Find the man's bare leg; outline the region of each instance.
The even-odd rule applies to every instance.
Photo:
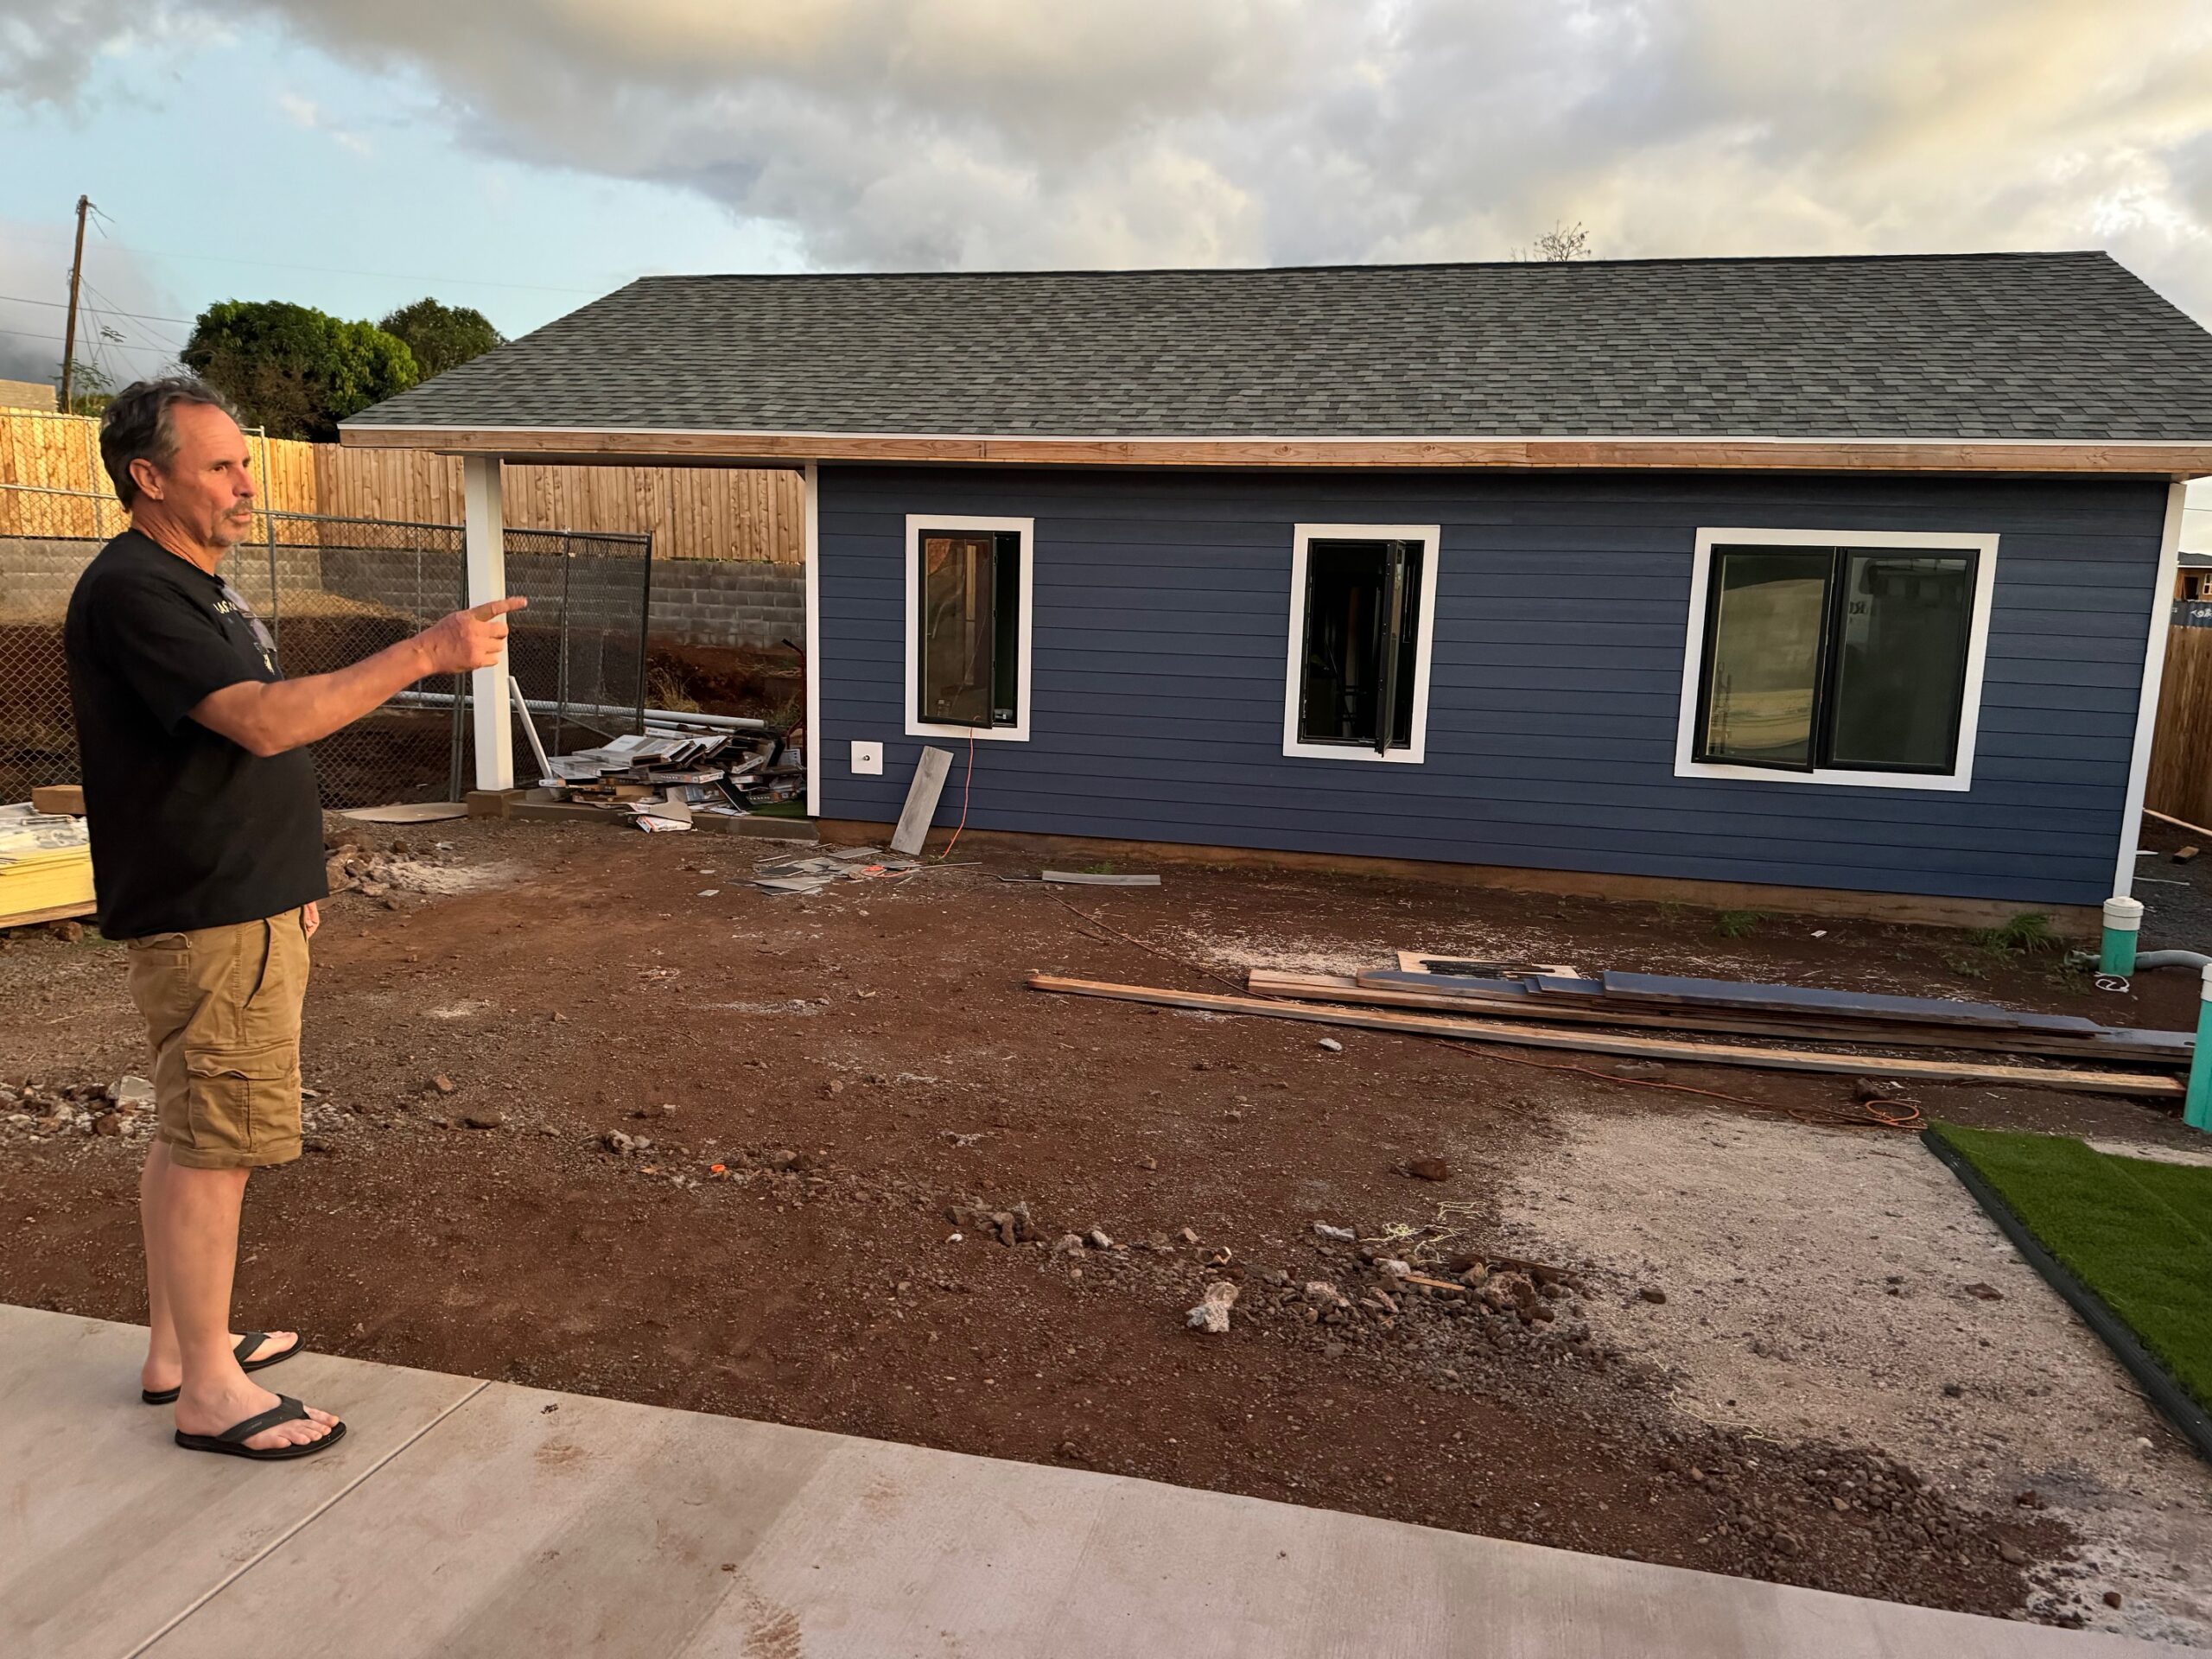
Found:
[[[233,1353],[228,1319],[236,1255],[238,1219],[248,1173],[245,1169],[201,1170],[168,1161],[159,1177],[149,1261],[161,1285],[181,1359],[182,1391],[175,1408],[176,1427],[187,1433],[213,1435],[276,1405],[278,1397],[246,1377]],[[245,1440],[249,1449],[262,1450],[321,1440],[337,1421],[331,1414],[308,1407],[309,1418],[280,1424]]]
[[[142,1370],[141,1389],[157,1393],[180,1387],[182,1376],[181,1351],[162,1275],[156,1269],[160,1236],[158,1217],[168,1171],[172,1169],[166,1141],[154,1141],[141,1173],[142,1235],[146,1255],[149,1325],[149,1353]],[[247,1358],[280,1352],[297,1341],[295,1332],[270,1331],[264,1344]],[[238,1333],[228,1333],[233,1351],[239,1338]]]

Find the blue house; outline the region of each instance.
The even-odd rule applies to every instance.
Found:
[[[1375,865],[1529,888],[1952,920],[2092,906],[2130,887],[2186,478],[2212,471],[2212,338],[2102,253],[1160,271],[648,278],[345,423],[345,442],[435,448],[468,456],[473,591],[498,592],[499,459],[801,467],[807,480],[810,810],[834,830],[893,821],[925,745],[956,757],[940,823],[1129,849]],[[479,780],[504,785],[505,722],[482,715]]]

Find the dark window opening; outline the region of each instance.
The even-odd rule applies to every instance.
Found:
[[[1797,772],[1821,768],[1943,775],[1955,770],[1979,556],[1972,552],[1726,546],[1712,550],[1695,759]]]
[[[926,722],[987,728],[1019,724],[1019,641],[1021,565],[1020,533],[931,529],[918,531],[914,556],[918,561],[918,716]]]
[[[1420,542],[1317,540],[1308,543],[1299,728],[1300,741],[1368,747],[1380,753],[1412,747],[1424,547]]]

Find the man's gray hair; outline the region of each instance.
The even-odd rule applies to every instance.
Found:
[[[130,466],[141,457],[164,469],[175,458],[179,445],[170,412],[178,404],[195,404],[216,408],[237,420],[237,411],[220,392],[196,378],[181,375],[134,383],[113,397],[101,416],[99,446],[103,464],[124,508],[130,508],[138,492]]]

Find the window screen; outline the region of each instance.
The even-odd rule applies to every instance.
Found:
[[[1316,540],[1308,543],[1299,734],[1303,741],[1365,747],[1382,752],[1411,747],[1425,548],[1421,542]]]
[[[1843,548],[1719,546],[1712,550],[1696,759],[1803,772],[1821,768],[1945,774],[1955,766],[1979,556],[1971,552],[1895,552]]]
[[[1020,568],[1020,536],[1014,532],[926,529],[918,532],[915,556],[918,562],[918,716],[925,721],[983,728],[1018,723],[1018,659]]]

